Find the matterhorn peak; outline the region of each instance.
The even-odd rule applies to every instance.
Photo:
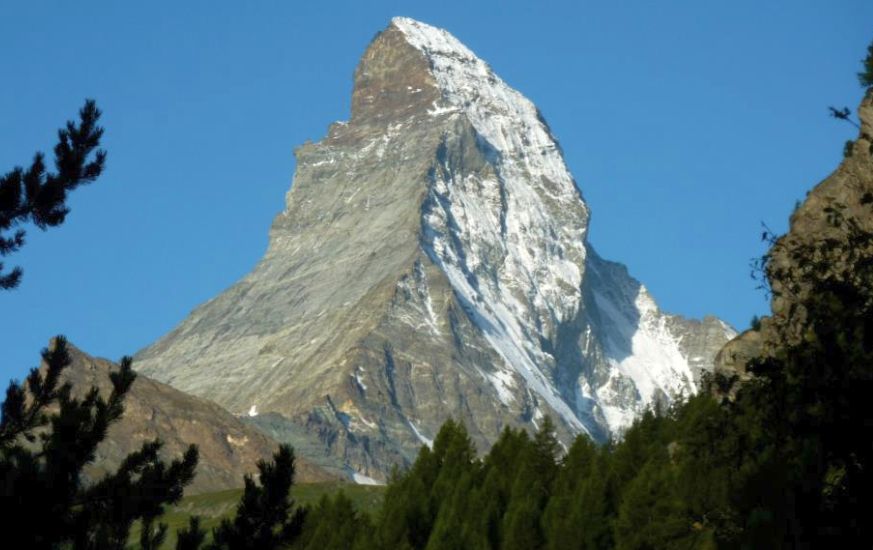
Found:
[[[332,125],[326,139],[297,149],[297,171],[283,211],[273,220],[268,251],[252,272],[222,294],[199,307],[173,331],[140,353],[138,364],[143,371],[178,388],[215,401],[326,466],[341,469],[356,479],[384,479],[391,466],[408,464],[449,416],[464,422],[479,448],[485,451],[506,425],[534,429],[547,414],[556,420],[559,437],[566,442],[581,432],[601,441],[622,432],[641,411],[695,391],[701,373],[712,368],[713,356],[734,331],[713,317],[694,322],[660,312],[653,298],[621,265],[601,259],[587,241],[589,210],[564,162],[560,147],[534,104],[495,75],[491,68],[448,32],[407,18],[397,18],[369,44],[355,73],[351,120]]]

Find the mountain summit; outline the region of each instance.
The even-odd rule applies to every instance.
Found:
[[[359,480],[383,479],[393,464],[407,464],[449,416],[464,421],[479,448],[485,450],[506,425],[535,428],[546,414],[554,418],[562,440],[583,432],[600,441],[620,432],[645,408],[694,392],[702,372],[712,368],[713,357],[735,331],[714,317],[696,321],[661,313],[651,296],[621,265],[601,259],[587,241],[589,210],[563,160],[559,145],[536,107],[449,33],[407,18],[397,18],[370,43],[355,73],[351,120],[333,124],[324,140],[298,148],[295,179],[282,212],[273,220],[268,251],[252,272],[222,294],[197,308],[176,329],[140,353],[135,364],[146,374],[183,390],[212,400],[293,444],[308,458],[340,465]]]

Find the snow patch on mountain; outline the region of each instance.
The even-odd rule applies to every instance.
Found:
[[[354,482],[359,485],[384,486],[385,482],[380,481],[356,471],[352,469],[348,469],[347,472]]]
[[[658,310],[645,288],[641,286],[630,308],[627,304],[616,304],[604,295],[595,292],[595,299],[601,313],[609,317],[611,329],[617,334],[624,334],[631,343],[630,354],[616,346],[613,338],[607,338],[604,346],[608,362],[612,367],[609,381],[594,392],[605,416],[609,430],[613,433],[622,433],[640,412],[655,405],[657,398],[667,403],[680,396],[696,392],[697,388],[687,359],[681,352],[680,343],[667,326],[667,319]],[[639,396],[635,405],[631,408],[614,389],[619,386],[618,377],[626,377],[633,381]]]
[[[542,351],[539,340],[552,338],[555,326],[575,315],[580,304],[588,213],[556,143],[534,104],[507,85],[481,60],[447,32],[406,18],[396,18],[391,22],[405,34],[411,44],[427,56],[442,94],[442,104],[435,107],[432,113],[464,114],[477,132],[480,145],[494,168],[494,176],[452,173],[448,166],[434,178],[424,219],[424,248],[433,261],[442,268],[468,313],[509,368],[516,373],[570,425],[579,431],[586,431],[575,412],[561,396],[541,367],[554,361]],[[487,375],[504,404],[512,400],[510,376],[499,370]],[[561,218],[553,212],[564,208],[576,215]]]
[[[444,108],[456,108],[465,112],[482,137],[506,159],[503,168],[512,170],[514,163],[521,163],[530,175],[546,177],[557,185],[550,197],[563,202],[578,201],[578,192],[564,163],[559,147],[534,104],[499,78],[488,65],[447,31],[404,17],[396,17],[391,22],[405,34],[410,44],[422,51],[430,61],[433,74],[443,92]]]
[[[604,424],[610,433],[621,433],[639,413],[659,400],[666,402],[697,390],[689,361],[682,353],[680,342],[667,325],[667,321],[643,286],[619,289],[620,297],[595,293],[594,306],[610,325],[599,343],[609,368],[608,380],[595,386],[581,379],[577,388],[562,392],[553,379],[556,361],[543,342],[556,342],[558,327],[577,318],[583,303],[582,282],[590,263],[585,241],[589,212],[562,157],[560,147],[534,104],[495,75],[489,66],[448,32],[407,18],[396,18],[391,22],[427,59],[442,97],[429,110],[431,116],[463,116],[473,126],[480,148],[494,172],[468,171],[444,161],[433,174],[428,198],[423,209],[423,250],[445,273],[461,305],[505,363],[483,372],[505,406],[516,401],[514,372],[573,429],[590,433]],[[588,355],[591,342],[590,328],[581,344]],[[624,273],[620,284],[636,283]]]
[[[408,424],[411,429],[418,439],[425,445],[430,448],[432,448],[434,443],[433,439],[425,437],[418,428],[412,421],[407,419]]]

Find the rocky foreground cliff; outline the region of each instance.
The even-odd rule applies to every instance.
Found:
[[[582,432],[601,442],[621,432],[643,409],[696,391],[701,373],[712,368],[714,355],[735,333],[719,319],[690,320],[662,313],[649,293],[622,265],[599,258],[587,240],[589,209],[563,160],[560,147],[537,108],[450,34],[410,19],[397,18],[370,43],[355,73],[351,120],[333,124],[324,140],[298,148],[296,173],[283,210],[272,223],[268,252],[251,273],[226,291],[193,311],[177,328],[137,355],[136,369],[184,391],[210,399],[322,463],[341,468],[360,481],[383,480],[393,464],[406,465],[449,416],[464,421],[478,447],[485,451],[506,425],[534,429],[546,414],[555,419],[562,441]]]
[[[873,234],[873,90],[868,90],[857,111],[860,126],[857,138],[847,143],[844,159],[834,172],[813,188],[791,216],[788,232],[774,241],[767,257],[767,269],[785,272],[802,269],[817,259],[799,253],[811,247],[822,247],[838,251],[850,245],[847,219],[862,231]],[[783,288],[778,283],[772,290],[771,315],[762,319],[759,328],[745,332],[727,344],[717,357],[717,372],[729,378],[736,378],[740,383],[749,377],[748,366],[749,362],[775,353],[787,343],[794,343],[802,337],[805,315],[799,310],[811,289],[803,283],[796,288]],[[831,264],[829,272],[818,274],[815,280],[819,281],[831,274],[844,273],[848,267],[838,253],[829,257]]]

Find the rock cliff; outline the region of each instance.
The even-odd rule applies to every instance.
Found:
[[[804,269],[804,265],[798,265],[798,252],[812,246],[826,246],[832,250],[848,246],[847,225],[835,219],[851,219],[864,232],[873,233],[873,125],[873,89],[869,89],[858,109],[860,127],[858,137],[847,145],[845,157],[836,170],[807,193],[806,197],[791,216],[788,232],[774,241],[768,253],[768,269],[787,271]],[[754,359],[768,356],[787,343],[795,343],[800,338],[805,319],[802,303],[810,291],[807,284],[792,289],[782,288],[777,281],[772,293],[771,316],[763,318],[759,329],[746,331],[730,342],[717,354],[716,371],[728,377],[736,376],[739,383],[749,377],[748,363]],[[846,270],[845,262],[836,257],[830,272],[837,273]]]

